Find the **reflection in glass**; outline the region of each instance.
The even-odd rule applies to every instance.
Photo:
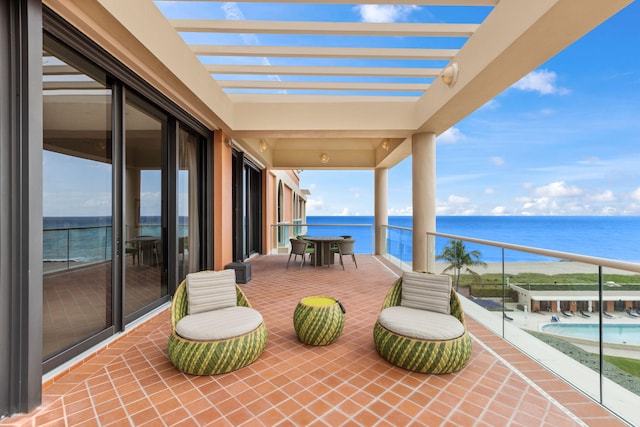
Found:
[[[198,172],[197,168],[198,162],[198,137],[182,128],[179,132],[179,168],[177,189],[178,193],[177,201],[178,205],[178,272],[180,281],[184,279],[189,272],[199,271],[199,243]]]
[[[43,59],[43,307],[43,354],[45,360],[94,334],[112,325],[111,308],[112,264],[111,260],[112,172],[111,145],[111,91],[105,75],[94,70],[80,59],[45,37]]]
[[[167,294],[163,232],[166,228],[162,202],[163,162],[163,150],[166,150],[166,130],[167,118],[148,104],[134,96],[127,95],[125,107],[125,203],[124,223],[125,227],[125,264],[124,308],[125,316],[130,315]]]

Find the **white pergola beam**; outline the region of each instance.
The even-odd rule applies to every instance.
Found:
[[[364,48],[322,47],[274,46],[252,46],[230,45],[189,45],[194,54],[201,56],[235,56],[258,57],[287,57],[310,58],[343,58],[368,59],[447,60],[451,60],[457,53],[458,49],[431,49],[409,48]]]
[[[249,34],[307,34],[345,36],[373,36],[428,37],[470,37],[477,29],[480,24],[453,24],[431,23],[386,23],[320,22],[266,21],[230,20],[202,20],[174,19],[169,21],[177,31],[182,32],[240,33]]]
[[[395,92],[424,92],[429,86],[429,84],[389,83],[369,83],[347,82],[305,82],[271,81],[238,80],[217,80],[218,85],[222,88],[253,89],[269,89],[284,90],[288,89],[297,90],[322,90],[351,91],[372,91]]]
[[[255,75],[288,75],[311,76],[351,76],[374,77],[400,77],[423,78],[436,78],[441,72],[442,68],[412,68],[390,67],[349,67],[309,66],[276,66],[254,65],[224,65],[208,64],[204,66],[211,74],[232,74]]]

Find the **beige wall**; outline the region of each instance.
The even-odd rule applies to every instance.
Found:
[[[219,270],[223,269],[225,265],[233,261],[233,247],[232,232],[233,228],[232,213],[232,149],[224,143],[225,137],[223,132],[219,131],[214,133],[213,146],[214,144],[213,156],[213,169],[214,175],[213,182],[214,238],[213,246],[214,250],[214,269]]]
[[[270,225],[276,223],[276,216],[277,208],[276,204],[277,186],[276,188],[277,182],[274,175],[265,169],[263,172],[263,235],[262,244],[263,242],[262,253],[270,253],[270,248],[275,247],[274,236],[274,231]]]

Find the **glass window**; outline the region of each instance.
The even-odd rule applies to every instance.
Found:
[[[177,187],[178,195],[177,199],[178,207],[178,266],[179,280],[183,280],[189,272],[194,272],[200,270],[199,256],[200,214],[199,205],[198,166],[199,138],[181,127],[179,134],[179,162],[178,183]]]
[[[167,279],[166,271],[165,248],[166,213],[163,204],[163,181],[164,167],[163,154],[167,149],[167,117],[142,100],[132,95],[127,95],[125,105],[125,175],[124,194],[125,254],[125,301],[124,314],[128,316],[168,294],[166,283]]]
[[[112,325],[112,274],[111,243],[112,227],[111,90],[105,76],[62,47],[45,37],[43,57],[43,302],[43,354],[45,359]]]

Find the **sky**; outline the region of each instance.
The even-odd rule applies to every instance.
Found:
[[[634,2],[437,138],[436,187],[437,215],[640,215],[640,33],[636,30],[640,19],[640,3]],[[307,215],[374,215],[374,171],[324,171],[306,170],[301,173],[301,187],[311,190],[307,205]],[[412,206],[411,183],[411,157],[389,170],[389,215],[411,215]],[[361,20],[405,21],[410,22],[425,14],[426,7],[396,8],[389,6],[385,8],[372,7],[361,12]],[[430,14],[435,22],[440,19],[437,8],[431,8]],[[348,191],[334,191],[345,182],[349,183]]]
[[[640,215],[640,33],[636,29],[640,19],[640,2],[636,1],[438,137],[436,171],[437,215]],[[288,4],[280,8],[271,4],[235,2],[162,2],[155,3],[168,18],[194,17],[208,19],[295,19],[294,15],[301,12],[318,20],[335,20],[377,22],[480,22],[491,9],[483,7],[469,8],[395,5],[332,5],[325,16],[315,11],[313,4]],[[83,164],[70,164],[75,160],[45,152],[44,167],[49,179],[44,183],[46,215],[63,215],[70,210],[79,215],[109,215],[110,169],[103,165],[77,159]],[[325,171],[303,170],[300,187],[311,191],[307,201],[307,215],[374,215],[374,171]],[[411,177],[411,157],[389,170],[388,201],[390,215],[412,215]],[[185,41],[197,43],[199,38],[212,38],[217,44],[278,45],[278,35],[216,34],[184,34]],[[159,179],[142,181],[141,211],[156,212],[160,205]],[[321,41],[328,46],[367,42],[366,38],[328,36]],[[464,42],[456,38],[437,38],[430,47],[457,48]],[[255,58],[256,63],[284,65],[281,58]],[[410,38],[396,38],[396,43],[411,43]],[[83,178],[92,174],[97,178],[89,180]]]

